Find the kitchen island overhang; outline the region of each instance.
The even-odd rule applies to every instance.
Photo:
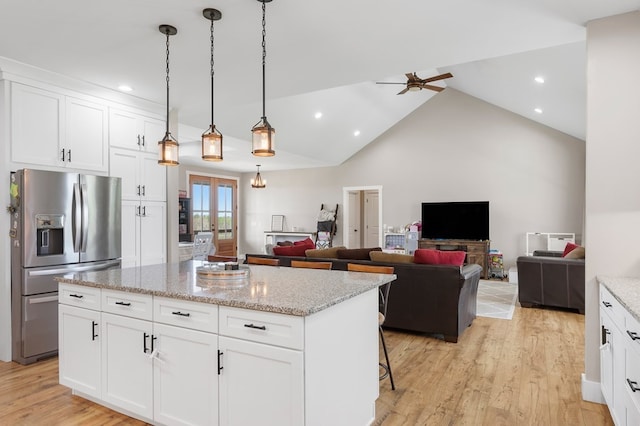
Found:
[[[185,422],[216,424],[244,424],[255,418],[262,424],[369,424],[375,419],[375,401],[378,396],[378,287],[394,280],[394,275],[300,269],[252,265],[245,283],[228,287],[204,285],[195,270],[204,262],[188,261],[174,264],[164,264],[99,272],[71,274],[57,278],[61,287],[61,305],[73,305],[61,310],[61,347],[65,339],[75,342],[76,336],[65,335],[63,316],[67,309],[91,309],[99,314],[100,324],[93,318],[86,326],[99,331],[99,337],[84,343],[100,348],[100,360],[94,360],[93,368],[101,371],[99,380],[85,390],[73,376],[76,354],[63,349],[60,355],[60,382],[74,389],[74,393],[138,418],[158,424],[171,424],[183,415]],[[153,372],[146,379],[154,397],[150,401],[128,404],[135,396],[108,387],[117,382],[114,367],[128,360],[137,365],[128,375],[147,369]],[[211,372],[198,372],[197,349],[203,346],[194,346],[193,358],[174,362],[168,333],[154,332],[153,325],[158,330],[168,327],[173,334],[213,338],[215,348],[202,352],[208,368],[216,364]],[[151,326],[148,331],[141,329],[131,333],[134,347],[115,352],[109,346],[116,336],[129,331],[111,326],[119,316],[142,327]],[[194,413],[173,399],[196,400],[215,409]],[[181,394],[172,399],[167,376],[183,377]],[[189,396],[189,382],[202,380],[200,388],[209,390]],[[77,288],[95,293],[84,298],[71,296]],[[246,402],[256,398],[269,404],[254,401],[256,410],[247,410]],[[100,300],[88,307],[83,305],[92,297]],[[176,414],[166,415],[166,406],[172,406]],[[260,374],[250,374],[257,368]]]

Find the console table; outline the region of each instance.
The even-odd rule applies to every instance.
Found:
[[[488,258],[490,246],[490,240],[484,240],[480,241],[476,240],[444,239],[420,239],[417,246],[421,249],[433,249],[447,251],[466,251],[466,256],[465,263],[470,264],[477,264],[481,266],[483,270],[482,275],[483,279],[488,279]]]
[[[264,231],[265,241],[265,246],[268,244],[276,245],[278,242],[289,241],[293,242],[303,240],[307,238],[314,240],[316,232],[307,232],[301,231],[297,232],[277,231]]]

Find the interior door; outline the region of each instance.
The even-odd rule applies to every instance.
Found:
[[[361,237],[363,234],[361,230],[361,202],[360,191],[350,191],[348,195],[349,205],[349,211],[348,248],[361,248]]]
[[[229,179],[191,175],[190,184],[192,203],[192,216],[193,232],[213,231],[213,243],[216,248],[215,254],[223,256],[237,256],[237,181]]]
[[[364,202],[365,234],[364,241],[365,247],[377,247],[380,243],[380,229],[378,212],[379,198],[378,191],[373,191],[367,190],[364,195],[365,197]]]

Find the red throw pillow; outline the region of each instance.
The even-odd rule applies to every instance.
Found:
[[[462,266],[464,262],[466,255],[465,251],[444,251],[429,249],[417,249],[414,253],[414,263],[419,264],[449,265]]]
[[[573,243],[568,242],[566,245],[562,255],[562,257],[564,257],[569,253],[579,246]]]
[[[305,246],[305,248],[310,249],[315,248],[315,243],[309,237],[304,240],[296,241],[292,244],[295,246]]]
[[[277,246],[273,247],[273,254],[277,256],[300,256],[305,257],[305,251],[309,248],[303,245],[293,246]]]

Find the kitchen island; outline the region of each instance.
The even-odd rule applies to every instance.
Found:
[[[247,278],[223,281],[202,279],[195,271],[203,262],[188,261],[177,263],[59,276],[60,383],[72,388],[75,394],[153,424],[290,425],[364,425],[373,422],[378,388],[378,287],[394,280],[394,275],[289,268],[252,265]]]

